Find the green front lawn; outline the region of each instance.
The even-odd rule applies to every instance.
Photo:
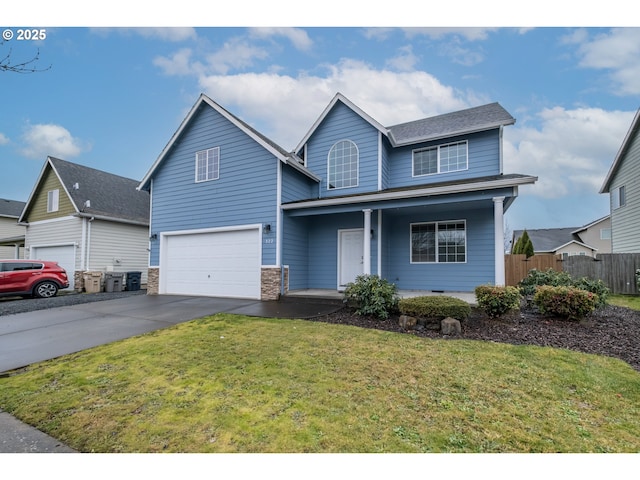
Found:
[[[368,329],[298,320],[266,319],[220,314],[42,363],[0,381],[0,408],[83,452],[640,452],[640,374],[620,360],[557,349],[463,340],[435,340]]]

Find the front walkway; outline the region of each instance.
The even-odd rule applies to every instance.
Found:
[[[471,305],[476,305],[477,303],[475,295],[473,292],[444,292],[413,290],[399,290],[398,295],[402,298],[409,298],[419,296],[428,296],[443,295],[458,298],[465,301]],[[340,300],[343,298],[343,293],[337,290],[323,289],[305,289],[289,291],[285,295],[285,297],[296,298],[298,297],[307,298],[329,299]]]

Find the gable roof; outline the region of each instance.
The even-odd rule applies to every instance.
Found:
[[[43,168],[20,219],[22,221],[32,202],[46,173],[49,169],[56,175],[73,205],[77,216],[90,217],[97,217],[108,220],[145,225],[149,225],[149,211],[150,205],[148,192],[137,191],[137,181],[49,156]]]
[[[612,180],[620,167],[623,159],[632,141],[638,133],[640,129],[640,110],[639,108],[635,115],[630,127],[614,160],[604,181],[599,193],[609,193]]]
[[[11,200],[0,198],[0,217],[5,217],[18,219],[20,216],[26,204],[25,202]]]
[[[418,120],[389,127],[389,135],[394,145],[399,146],[408,145],[416,143],[441,139],[447,137],[484,131],[516,123],[514,119],[498,102]]]
[[[338,92],[316,120],[307,133],[298,144],[294,151],[299,152],[318,127],[339,101],[342,103],[353,111],[376,129],[386,136],[388,134],[387,129],[366,113],[342,94]]]
[[[200,109],[204,106],[208,106],[212,108],[234,125],[267,150],[279,160],[284,163],[292,166],[317,182],[321,180],[302,165],[302,160],[293,154],[287,151],[227,110],[214,101],[205,94],[200,94],[198,99],[191,109],[147,173],[143,178],[137,187],[139,190],[146,189],[154,173],[166,158],[174,144],[175,144]]]
[[[454,112],[404,123],[389,127],[384,127],[343,95],[338,92],[297,146],[294,152],[299,152],[328,114],[339,101],[343,103],[376,129],[388,138],[394,147],[409,145],[459,135],[478,132],[513,124],[517,121],[497,102]]]

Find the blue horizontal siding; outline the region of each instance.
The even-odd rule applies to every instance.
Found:
[[[316,129],[307,143],[306,158],[307,167],[316,175],[321,178],[320,193],[321,197],[328,197],[373,191],[377,190],[378,182],[378,131],[370,124],[339,101]],[[358,186],[328,190],[327,185],[327,164],[329,151],[334,144],[342,140],[349,140],[355,143],[358,149],[359,159]]]
[[[424,214],[383,214],[383,242],[386,254],[383,264],[383,277],[396,284],[399,289],[420,290],[473,291],[477,285],[495,282],[494,260],[495,262],[493,208],[477,209],[452,210],[445,212],[430,212],[426,209]],[[465,263],[437,263],[411,264],[410,253],[410,223],[442,221],[459,221],[466,220],[467,259]]]
[[[203,107],[195,116],[153,176],[151,232],[156,233],[171,231],[210,228],[249,224],[271,224],[274,231],[277,220],[276,207],[277,159],[261,146],[210,107]],[[219,180],[195,183],[195,155],[196,151],[220,146],[220,161]],[[263,244],[263,264],[275,264],[275,242]],[[151,265],[158,265],[159,242],[152,242],[150,259]]]
[[[389,158],[389,188],[394,188],[428,184],[488,176],[500,174],[500,137],[498,129],[484,132],[406,147],[401,147],[391,150]],[[412,172],[413,151],[422,148],[456,142],[466,140],[468,143],[468,170],[412,177]]]

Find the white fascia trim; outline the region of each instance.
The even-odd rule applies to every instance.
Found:
[[[537,177],[528,176],[520,179],[509,179],[460,185],[450,185],[438,187],[430,187],[393,192],[379,193],[349,197],[329,198],[282,205],[282,210],[292,210],[317,207],[331,206],[352,204],[390,200],[395,200],[425,196],[431,196],[461,193],[491,189],[510,187],[519,185],[536,183]]]
[[[130,225],[143,226],[149,227],[149,223],[147,222],[117,218],[100,215],[97,215],[89,213],[78,213],[73,215],[76,217],[93,219],[112,222],[117,223],[121,223]]]
[[[249,224],[245,225],[236,225],[220,227],[214,227],[198,229],[180,230],[161,232],[159,232],[160,236],[165,237],[167,236],[184,235],[206,233],[210,233],[230,231],[251,230],[257,229],[261,232],[262,228],[262,224]]]
[[[281,247],[282,225],[282,212],[281,208],[282,200],[282,164],[278,161],[277,168],[277,180],[276,203],[276,261],[276,265],[280,265],[281,261]]]
[[[33,226],[47,224],[52,223],[56,223],[64,221],[74,220],[78,218],[75,214],[73,215],[63,217],[59,217],[52,219],[42,220],[31,222],[28,223],[27,226]]]

